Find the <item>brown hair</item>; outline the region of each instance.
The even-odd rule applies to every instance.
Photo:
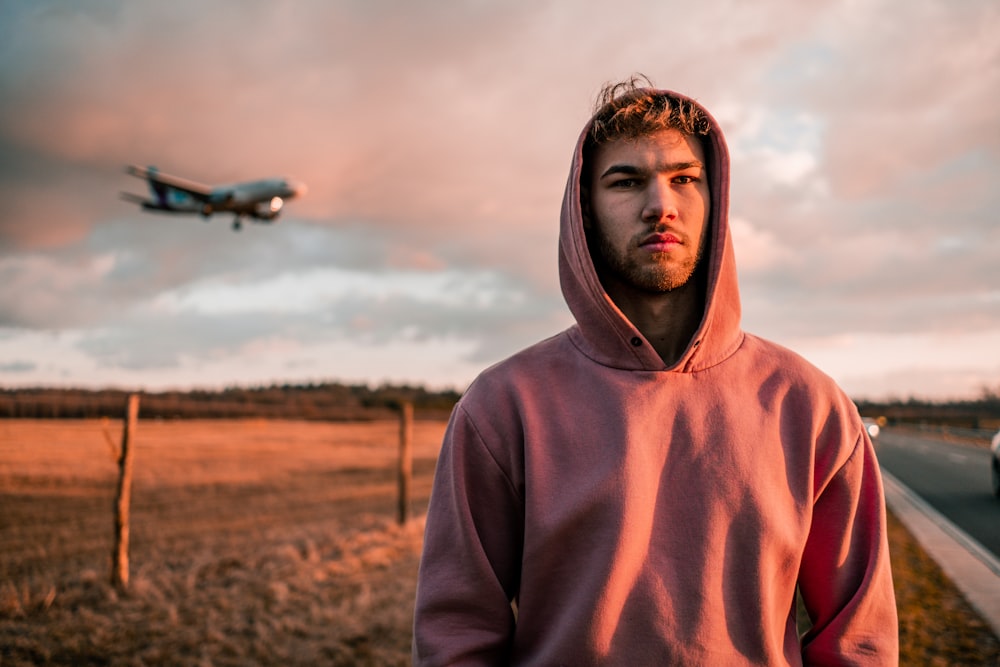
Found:
[[[645,75],[635,74],[625,80],[615,83],[605,83],[597,98],[590,128],[583,146],[583,169],[580,180],[581,196],[581,208],[585,229],[590,227],[590,200],[591,174],[588,165],[592,164],[594,153],[599,146],[618,140],[633,140],[672,128],[685,136],[697,136],[705,147],[706,158],[710,160],[711,156],[705,137],[711,130],[711,122],[707,114],[691,100],[666,91],[657,90]]]
[[[648,78],[642,75],[634,75],[624,81],[605,84],[597,99],[591,127],[587,139],[588,150],[606,143],[622,139],[630,140],[668,129],[674,129],[685,135],[707,135],[711,128],[709,119],[699,106],[690,100],[654,88]]]

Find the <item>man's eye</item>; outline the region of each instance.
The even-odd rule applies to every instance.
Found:
[[[614,188],[619,188],[626,189],[635,187],[639,184],[637,179],[621,179],[613,182],[610,186]]]
[[[686,184],[695,182],[697,180],[694,176],[686,175],[682,175],[675,177],[674,182],[681,184]]]

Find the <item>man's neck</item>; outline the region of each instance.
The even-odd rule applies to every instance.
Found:
[[[659,293],[642,292],[620,285],[611,284],[604,286],[609,295],[622,312],[650,343],[668,367],[677,363],[688,347],[700,324],[704,311],[704,292],[694,279],[684,285],[671,291]]]

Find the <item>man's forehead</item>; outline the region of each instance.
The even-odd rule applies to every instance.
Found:
[[[595,162],[594,167],[605,166],[615,163],[632,164],[639,166],[652,166],[662,164],[672,165],[686,163],[698,163],[704,166],[705,159],[703,147],[699,138],[692,135],[685,135],[675,129],[661,131],[636,138],[623,138],[600,144],[594,154]]]

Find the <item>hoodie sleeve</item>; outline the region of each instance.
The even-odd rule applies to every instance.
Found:
[[[799,586],[805,605],[813,624],[802,640],[804,665],[898,665],[898,624],[890,565],[882,484],[873,448],[868,438],[861,434],[851,455],[821,489],[814,505],[812,523],[800,571]]]
[[[523,504],[509,474],[487,446],[460,403],[447,429],[437,467],[425,531],[425,539],[418,580],[414,622],[413,665],[508,665],[515,624],[512,601],[516,598],[519,580],[523,529]]]

